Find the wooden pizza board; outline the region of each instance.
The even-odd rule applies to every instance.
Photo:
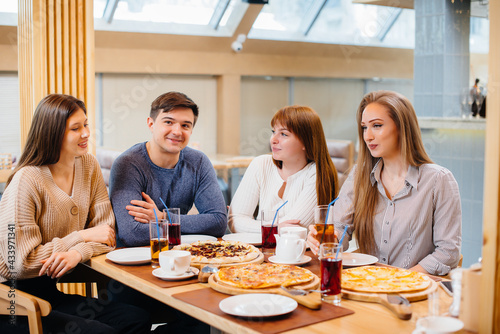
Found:
[[[358,292],[342,289],[342,297],[348,299],[359,301],[378,303],[382,304],[403,320],[409,320],[412,315],[411,305],[397,304],[391,303],[388,297],[391,294],[377,293],[370,293]],[[405,297],[410,302],[418,301],[426,299],[428,294],[437,291],[438,284],[434,280],[430,279],[431,284],[426,289],[418,291],[405,293],[396,293],[393,295],[399,295]]]
[[[217,280],[217,275],[211,275],[208,281],[210,287],[219,292],[232,295],[255,293],[266,293],[277,294],[292,298],[300,304],[311,309],[321,309],[321,297],[319,293],[310,293],[307,295],[301,296],[291,295],[284,290],[278,287],[258,289],[248,289],[233,287]],[[318,277],[314,275],[313,281],[293,286],[295,288],[307,290],[314,289],[318,289],[320,281]]]
[[[215,263],[210,265],[212,265],[218,267],[222,267],[235,266],[251,264],[259,264],[263,262],[264,260],[264,256],[260,251],[259,254],[255,259],[245,262],[226,263],[222,264]],[[190,266],[200,269],[205,266],[209,264],[208,263],[194,262],[192,261]]]
[[[379,293],[370,293],[358,292],[342,289],[342,297],[348,299],[360,301],[373,302],[380,302],[380,298]],[[405,297],[408,301],[412,302],[416,301],[425,300],[428,294],[436,291],[438,287],[438,283],[431,279],[430,280],[431,283],[426,289],[414,292],[404,293],[397,294]]]

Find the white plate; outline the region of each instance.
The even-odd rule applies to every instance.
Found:
[[[223,300],[219,304],[219,308],[224,312],[231,315],[245,317],[268,317],[286,314],[291,312],[297,308],[297,302],[294,300],[288,297],[275,294],[271,294],[249,293],[251,294],[234,295],[236,296],[229,297]]]
[[[118,264],[127,265],[135,265],[149,263],[151,260],[151,255],[150,248],[140,247],[136,247],[132,248],[126,248],[115,250],[111,252],[106,255],[107,259]]]
[[[262,238],[260,233],[233,233],[231,234],[227,234],[222,237],[223,240],[236,241],[238,241],[256,246],[260,246],[262,242]]]
[[[199,273],[199,269],[192,267],[190,267],[191,271],[187,271],[187,272],[181,275],[175,276],[177,275],[169,275],[164,272],[161,268],[154,269],[152,273],[154,276],[163,280],[172,281],[181,280],[193,277]]]
[[[217,238],[209,235],[198,235],[192,234],[194,235],[181,235],[181,243],[185,244],[186,243],[188,244],[193,243],[199,241],[217,241]]]
[[[376,263],[379,259],[377,257],[366,254],[358,253],[343,253],[342,256],[342,265],[345,266],[360,266],[372,264]]]
[[[277,256],[271,256],[267,259],[271,262],[277,264],[297,265],[302,265],[307,263],[311,261],[312,258],[310,256],[304,255],[303,256],[301,260],[296,262],[292,262],[282,261],[277,258]]]

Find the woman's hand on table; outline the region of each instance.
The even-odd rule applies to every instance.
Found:
[[[294,219],[292,220],[287,220],[279,223],[279,227],[282,228],[282,227],[301,226],[300,224],[300,220]]]
[[[76,250],[72,250],[65,252],[59,252],[53,253],[48,259],[42,260],[41,259],[42,267],[39,273],[39,277],[45,274],[53,278],[58,278],[62,276],[67,272],[75,267],[82,259],[81,253]]]
[[[133,216],[136,221],[147,224],[152,220],[155,220],[157,216],[159,219],[164,218],[163,213],[164,212],[160,212],[153,200],[146,193],[142,192],[142,195],[145,201],[137,200],[131,200],[130,205],[127,205],[126,208],[131,216]],[[154,215],[156,210],[156,216]]]
[[[80,235],[81,235],[85,242],[95,242],[105,244],[115,248],[116,242],[115,230],[111,226],[104,224],[96,226],[79,231]]]
[[[314,226],[315,225],[309,225],[309,231],[306,242],[307,242],[307,244],[310,248],[312,252],[316,255],[318,254],[320,244],[318,240],[315,238],[318,233],[317,232]]]

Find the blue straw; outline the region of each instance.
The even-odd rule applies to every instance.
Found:
[[[166,210],[168,218],[169,224],[172,225],[171,216],[170,218],[169,210],[166,204],[165,203],[161,198],[161,197],[159,198],[161,202],[164,206]]]
[[[329,212],[332,205],[337,201],[339,197],[338,197],[328,204],[328,206],[327,211],[325,219],[324,228],[320,243],[320,245],[323,241],[324,236],[326,232],[327,226],[327,221],[329,216]]]
[[[278,214],[278,212],[284,205],[288,203],[288,200],[286,201],[277,209],[275,214],[273,220],[271,227],[272,228],[276,219],[276,218]]]
[[[153,208],[154,212],[154,213],[157,225],[156,228],[157,226],[157,233],[159,245],[159,249],[161,250],[161,249],[160,232],[158,218],[156,212],[155,208],[154,210]]]
[[[335,259],[337,260],[340,250],[342,246],[342,243],[348,228],[348,226],[346,223],[344,230],[344,231],[339,242],[339,248],[337,250]]]

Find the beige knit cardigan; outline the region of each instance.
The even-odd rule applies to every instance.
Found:
[[[101,243],[91,242],[85,242],[78,231],[102,224],[108,224],[114,228],[115,222],[114,216],[100,168],[96,159],[90,153],[75,159],[75,169],[72,197],[56,186],[48,166],[31,166],[20,169],[15,175],[5,192],[0,202],[0,283],[9,279],[26,279],[36,277],[42,265],[41,260],[46,259],[56,252],[63,252],[75,249],[82,254],[82,263],[99,254],[108,252],[114,248]]]

